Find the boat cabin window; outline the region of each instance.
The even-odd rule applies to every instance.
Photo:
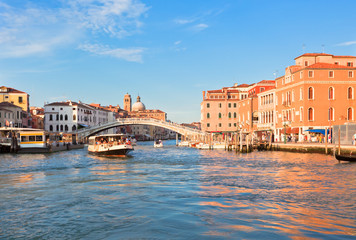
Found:
[[[36,137],[36,141],[43,141],[43,136],[41,135],[37,135],[39,136],[34,136]]]
[[[26,136],[21,136],[21,142],[28,142],[28,137]]]
[[[36,136],[29,136],[29,141],[32,142],[36,141]]]

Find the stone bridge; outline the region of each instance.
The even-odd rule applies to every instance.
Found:
[[[116,127],[127,125],[148,125],[165,128],[173,131],[177,133],[183,135],[184,139],[195,140],[204,140],[209,134],[200,130],[187,127],[174,123],[162,121],[156,119],[138,118],[120,118],[114,121],[102,124],[81,129],[76,132],[80,138],[83,137],[88,137],[90,136],[111,128]]]

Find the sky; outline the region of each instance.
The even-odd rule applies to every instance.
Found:
[[[0,0],[0,86],[12,87],[30,94],[30,105],[41,107],[46,103],[67,100],[123,106],[123,98],[126,93],[130,94],[134,103],[138,94],[147,109],[159,109],[166,112],[169,120],[179,123],[187,123],[200,121],[200,105],[202,101],[202,91],[218,89],[244,83],[250,84],[284,75],[284,68],[294,64],[294,58],[304,53],[318,53],[323,52],[336,55],[356,55],[356,0],[300,0],[296,1],[234,0],[22,0]]]

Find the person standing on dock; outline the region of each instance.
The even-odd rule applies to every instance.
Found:
[[[356,145],[356,131],[355,134],[353,136],[353,142],[352,142],[355,147]]]

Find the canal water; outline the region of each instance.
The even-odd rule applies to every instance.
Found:
[[[255,152],[248,154],[237,154],[233,152],[201,150],[175,147],[175,141],[166,141],[163,148],[153,148],[153,142],[139,143],[129,158],[107,158],[90,156],[85,149],[48,154],[20,155],[0,154],[0,239],[256,239],[356,239],[356,164],[344,163],[340,164],[331,156],[316,154],[301,154],[281,152]]]

